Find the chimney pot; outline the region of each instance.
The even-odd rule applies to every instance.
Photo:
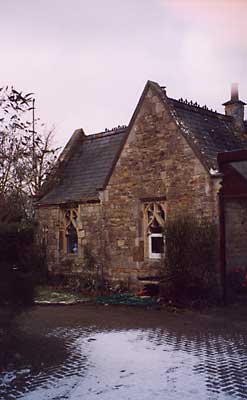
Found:
[[[231,99],[223,104],[225,107],[225,114],[232,117],[234,121],[235,125],[237,129],[242,130],[244,129],[244,106],[247,104],[240,100],[239,99],[238,88],[238,84],[234,82],[231,86]]]
[[[238,83],[232,83],[231,88],[231,100],[233,101],[237,101],[239,100],[238,87]]]

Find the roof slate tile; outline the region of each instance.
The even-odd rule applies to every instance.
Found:
[[[79,201],[86,198],[97,199],[99,195],[99,189],[103,187],[111,169],[112,169],[115,159],[121,147],[121,145],[126,133],[126,128],[121,128],[111,132],[86,136],[83,141],[82,146],[76,148],[63,170],[59,178],[59,182],[53,187],[51,191],[44,196],[37,204],[41,205],[58,204],[73,201]]]
[[[218,167],[217,162],[217,154],[220,152],[229,151],[247,148],[247,142],[240,139],[238,135],[235,135],[236,131],[232,117],[231,117],[191,105],[185,104],[182,102],[174,99],[168,98],[168,101],[174,111],[175,111],[174,116],[184,134],[200,155],[208,169]]]

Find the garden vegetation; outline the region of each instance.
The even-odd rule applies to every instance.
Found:
[[[52,146],[53,129],[47,130],[34,115],[35,103],[32,93],[23,94],[12,87],[0,87],[0,250],[1,281],[0,286],[0,304],[17,305],[25,305],[32,302],[34,283],[41,278],[42,273],[37,271],[43,271],[45,260],[45,250],[42,245],[34,242],[34,217],[33,200],[54,167],[59,149]]]
[[[164,233],[165,237],[166,255],[164,262],[164,267],[162,273],[161,293],[165,300],[180,305],[198,305],[211,303],[217,301],[218,285],[216,270],[216,252],[217,248],[216,237],[216,227],[206,221],[198,221],[189,216],[179,216],[166,223]]]

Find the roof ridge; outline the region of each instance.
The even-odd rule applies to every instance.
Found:
[[[89,140],[102,138],[105,137],[111,136],[122,133],[126,130],[128,126],[126,125],[124,125],[118,128],[114,128],[110,130],[107,130],[96,133],[90,134],[85,136],[85,139]]]
[[[191,104],[190,102],[186,103],[181,100],[176,99],[169,97],[168,96],[168,101],[171,101],[176,103],[179,107],[189,111],[196,112],[202,112],[206,115],[219,118],[219,117],[226,120],[231,121],[232,119],[232,117],[221,113],[215,110],[215,111],[211,109],[205,108],[207,106],[201,106],[198,104]]]

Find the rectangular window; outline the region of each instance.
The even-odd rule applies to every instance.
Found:
[[[160,259],[162,255],[164,252],[164,238],[162,234],[160,233],[153,233],[148,236],[149,245],[149,257],[155,259]]]

